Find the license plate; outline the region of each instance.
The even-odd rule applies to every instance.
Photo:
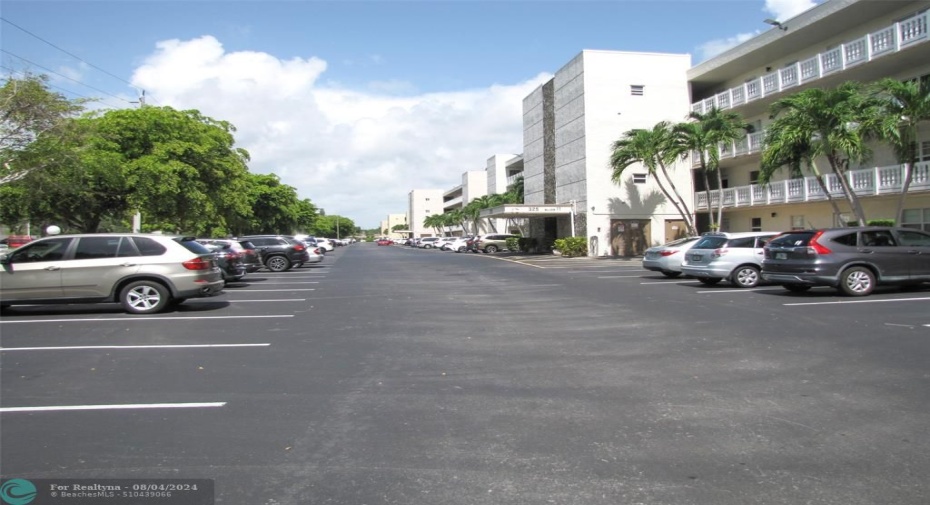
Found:
[[[693,255],[691,255],[691,260],[694,261],[700,261],[702,257],[701,255],[695,254]]]
[[[779,260],[783,260],[787,259],[787,253],[780,252],[775,254],[775,259]]]

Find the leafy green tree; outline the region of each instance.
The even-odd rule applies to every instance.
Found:
[[[666,167],[673,163],[680,152],[675,143],[673,128],[670,122],[659,122],[651,129],[636,129],[625,132],[622,137],[612,144],[613,150],[610,161],[612,169],[612,181],[617,184],[621,183],[624,170],[632,165],[642,164],[655,181],[668,202],[672,204],[684,220],[689,235],[697,235],[693,216],[684,199],[678,191]]]
[[[876,113],[871,119],[875,123],[873,128],[881,138],[892,147],[899,162],[904,165],[904,179],[895,214],[896,223],[901,223],[908,191],[912,181],[918,154],[917,146],[920,124],[930,120],[930,85],[927,81],[917,79],[905,81],[888,78],[879,81],[872,86],[872,93],[877,100]]]
[[[779,131],[788,132],[794,137],[810,139],[811,157],[825,157],[857,220],[862,224],[868,221],[858,196],[849,182],[850,164],[863,161],[872,154],[866,142],[874,132],[874,102],[863,90],[863,86],[856,82],[847,82],[830,89],[811,88],[779,99],[771,105],[770,111],[775,123],[782,122],[792,126]],[[767,142],[781,143],[780,137],[767,134]]]
[[[97,120],[98,141],[94,147],[100,153],[120,155],[123,172],[130,190],[129,201],[132,207],[141,211],[144,219],[156,222],[174,223],[177,231],[220,235],[228,233],[227,218],[248,213],[248,152],[234,147],[233,126],[228,122],[211,119],[194,110],[178,111],[169,107],[141,107],[107,112]]]
[[[0,88],[0,184],[14,180],[33,170],[43,168],[47,160],[33,157],[28,160],[18,159],[17,155],[41,137],[56,136],[61,128],[83,111],[86,100],[70,100],[60,94],[50,91],[47,76],[41,75],[27,74],[21,79],[9,77]]]
[[[298,198],[296,189],[281,182],[279,177],[274,174],[251,174],[247,175],[246,193],[247,203],[245,211],[238,214],[235,235],[252,234],[289,234],[303,226],[302,220],[311,220],[311,225],[316,218],[312,205],[307,201],[303,204]],[[314,213],[312,218],[307,218],[306,213]]]

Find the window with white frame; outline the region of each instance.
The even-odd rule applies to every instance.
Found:
[[[647,175],[649,174],[643,173],[634,173],[633,176],[633,183],[638,184],[645,184],[647,181]]]
[[[801,230],[805,229],[805,217],[802,215],[792,215],[791,218],[791,230]]]
[[[762,218],[760,217],[755,217],[751,218],[751,231],[754,232],[758,232],[762,231]]]
[[[924,208],[922,209],[905,209],[903,213],[901,225],[903,227],[930,231],[930,208]]]
[[[634,96],[643,96],[644,94],[644,85],[631,85],[630,87],[631,95]]]

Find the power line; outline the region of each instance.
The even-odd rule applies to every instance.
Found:
[[[80,93],[48,83],[45,83],[44,85],[61,91],[77,97],[95,101],[98,100],[102,104],[115,109],[119,109],[120,107],[114,105],[90,96],[80,94]],[[0,65],[0,69],[6,70],[12,74],[19,74],[25,76],[29,74],[23,71]]]
[[[30,35],[56,49],[86,64],[91,67],[100,71],[129,85],[135,87],[132,83],[101,68],[60,47],[37,35],[0,16],[0,20]]]
[[[96,88],[71,77],[66,76],[32,61],[1,48],[0,51],[4,53],[19,59],[25,62],[47,71],[53,74],[81,85],[103,94],[131,104],[132,102],[121,97],[112,94],[103,90]]]

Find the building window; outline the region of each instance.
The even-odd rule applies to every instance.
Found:
[[[917,229],[926,231],[930,231],[930,208],[926,208],[922,209],[904,209],[901,226],[903,227]]]
[[[762,231],[762,218],[758,217],[753,217],[755,218],[751,218],[751,231],[754,232],[758,232]]]
[[[750,182],[749,180],[751,186],[752,185],[758,184],[758,180],[760,175],[760,171],[750,171],[749,176]]]
[[[805,218],[802,214],[797,216],[791,216],[791,230],[801,230],[805,229]]]
[[[633,183],[638,184],[645,184],[647,181],[647,174],[643,173],[634,173],[633,176]]]
[[[632,97],[633,96],[643,96],[644,94],[644,85],[631,85],[630,87]]]

